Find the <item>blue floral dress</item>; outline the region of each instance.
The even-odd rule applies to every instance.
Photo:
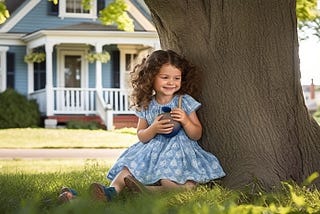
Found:
[[[144,184],[147,185],[153,184],[162,179],[167,179],[182,184],[189,180],[199,183],[205,183],[218,178],[225,176],[225,174],[216,157],[212,154],[204,150],[198,145],[197,141],[191,140],[186,134],[182,128],[174,137],[169,138],[159,134],[157,135],[147,143],[138,142],[127,149],[119,158],[107,174],[108,179],[113,180],[118,173],[125,167],[127,167],[134,177]],[[151,125],[156,116],[162,112],[162,107],[167,106],[173,108],[177,107],[179,97],[177,94],[170,102],[164,105],[158,104],[154,97],[147,108],[148,109],[136,113],[138,117],[146,120]],[[182,98],[182,109],[188,114],[198,109],[202,105],[189,95],[185,94]]]

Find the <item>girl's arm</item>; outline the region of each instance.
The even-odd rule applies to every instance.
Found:
[[[202,134],[202,126],[199,120],[195,111],[191,112],[188,116],[183,110],[179,108],[176,108],[171,111],[172,118],[177,121],[179,121],[184,129],[184,130],[188,136],[190,138],[194,140],[198,140],[201,138]]]
[[[143,142],[141,143],[146,143],[156,136],[158,134],[168,134],[172,132],[174,124],[168,122],[170,122],[170,119],[164,120],[160,120],[162,116],[157,116],[152,124],[149,126],[146,120],[142,118],[139,118],[137,128],[137,134],[139,141]]]

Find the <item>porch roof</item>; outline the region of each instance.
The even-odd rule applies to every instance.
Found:
[[[117,29],[117,26],[113,25],[105,25],[97,23],[88,22],[84,22],[80,23],[71,25],[62,26],[54,28],[49,28],[46,30],[59,30],[64,31],[62,30],[84,31],[120,31],[122,31]]]
[[[54,44],[68,43],[71,44],[90,44],[94,46],[98,43],[103,44],[138,44],[153,47],[160,47],[158,35],[156,31],[141,31],[127,32],[118,30],[116,26],[108,25],[108,26],[96,23],[83,22],[78,24],[72,25],[68,25],[56,28],[51,28],[39,30],[26,35],[22,37],[22,40],[27,43],[28,48],[32,49],[49,43]]]

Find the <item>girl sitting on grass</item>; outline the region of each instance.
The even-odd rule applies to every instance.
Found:
[[[109,201],[126,187],[137,192],[156,191],[178,189],[191,189],[200,183],[205,183],[226,176],[216,157],[212,154],[203,150],[196,141],[202,137],[202,126],[197,116],[196,110],[202,105],[191,96],[196,92],[198,81],[195,68],[188,61],[171,50],[158,50],[142,60],[141,64],[136,65],[134,69],[131,73],[132,77],[131,81],[133,88],[132,99],[133,97],[133,105],[136,109],[136,113],[139,118],[137,126],[137,134],[139,141],[127,149],[119,158],[107,174],[107,178],[111,180],[111,184],[108,187],[98,183],[93,183],[90,187],[90,192],[95,199]],[[162,113],[169,110],[172,119],[168,118],[164,119]],[[173,121],[179,122],[181,128],[176,124]],[[179,99],[181,99],[181,106],[179,106]]]

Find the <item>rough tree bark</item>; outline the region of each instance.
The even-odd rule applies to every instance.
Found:
[[[297,33],[296,26],[295,1],[287,0],[250,1],[246,0],[227,1],[221,0],[164,0],[160,1],[144,0],[150,10],[160,38],[162,49],[172,49],[183,55],[199,68],[202,76],[202,95],[198,98],[204,105],[198,113],[204,127],[204,134],[200,143],[203,147],[216,155],[220,160],[227,174],[223,181],[226,186],[233,188],[240,188],[258,181],[267,189],[280,185],[280,181],[293,180],[299,183],[312,173],[320,170],[320,129],[318,125],[309,114],[305,106],[300,80]],[[315,182],[319,185],[319,179]]]

